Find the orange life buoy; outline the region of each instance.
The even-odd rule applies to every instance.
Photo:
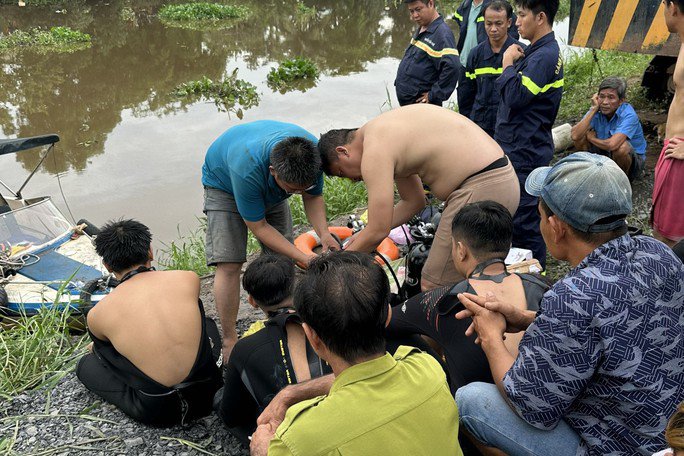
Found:
[[[302,252],[308,255],[314,254],[313,249],[320,245],[320,239],[314,230],[310,230],[297,237],[294,241],[294,245]],[[389,238],[385,238],[376,249],[379,255],[376,255],[376,261],[381,265],[385,265],[384,261],[378,256],[382,255],[388,261],[397,260],[400,255],[399,249],[395,243]],[[352,235],[352,229],[347,227],[335,227],[333,226],[328,228],[330,233],[334,234],[342,241],[348,238]],[[304,266],[298,263],[300,267]]]

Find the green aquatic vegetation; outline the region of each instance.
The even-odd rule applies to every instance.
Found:
[[[303,3],[298,1],[296,4],[295,11],[297,18],[302,19],[307,19],[312,17],[316,15],[316,7],[310,7]]]
[[[76,337],[69,333],[69,324],[72,319],[71,307],[43,307],[36,316],[22,315],[12,319],[11,323],[0,331],[0,397],[10,397],[29,389],[47,385],[53,385],[73,368],[87,342],[87,337],[82,336]],[[58,296],[64,292],[66,281],[59,290]],[[11,319],[7,317],[4,323]]]
[[[603,78],[616,75],[626,78],[628,82],[627,100],[638,109],[647,107],[651,104],[640,84],[640,80],[652,57],[648,55],[627,53],[616,51],[596,51],[583,50],[566,55],[564,65],[564,80],[563,95],[556,123],[567,122],[573,122],[579,120],[589,110],[591,97],[597,90],[598,86]]]
[[[233,24],[236,19],[243,19],[249,15],[250,9],[244,6],[219,4],[218,3],[198,2],[196,3],[172,4],[163,6],[158,13],[158,17],[165,23],[169,25],[195,29],[210,28],[218,28],[227,27]]]
[[[221,110],[226,111],[235,112],[238,118],[242,118],[242,108],[248,109],[257,105],[259,101],[259,96],[256,87],[252,84],[237,77],[238,70],[236,68],[231,74],[222,81],[216,82],[205,76],[199,80],[187,82],[177,86],[173,93],[176,97],[191,97],[209,99],[213,100],[217,107]]]
[[[29,48],[41,52],[72,52],[86,48],[91,45],[91,35],[67,27],[59,26],[57,27],[52,27],[48,30],[36,28],[27,31],[17,30],[7,35],[0,37],[0,51],[15,50],[21,48]]]
[[[134,10],[129,6],[123,6],[119,12],[119,18],[123,21],[127,22],[131,22],[136,20],[136,15]]]
[[[296,58],[283,60],[277,68],[272,68],[267,75],[267,80],[268,86],[274,90],[279,90],[283,92],[293,89],[301,89],[302,91],[313,86],[320,74],[320,72],[313,61],[307,58],[302,58],[298,57]]]

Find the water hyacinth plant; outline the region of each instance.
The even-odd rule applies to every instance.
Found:
[[[272,68],[267,76],[267,81],[270,88],[283,92],[293,89],[299,89],[303,91],[308,88],[313,87],[320,74],[320,72],[313,61],[307,58],[302,58],[298,57],[296,58],[283,60],[277,68]]]
[[[86,48],[91,45],[91,35],[75,30],[68,27],[60,26],[58,27],[52,27],[48,30],[37,28],[31,29],[27,31],[17,30],[7,35],[0,37],[0,51],[15,50],[21,48],[28,48],[40,52],[72,52]]]
[[[220,28],[230,26],[235,20],[246,18],[249,14],[249,9],[244,6],[220,4],[216,3],[199,2],[195,3],[174,4],[165,5],[159,10],[158,15],[161,21],[168,25],[194,29],[211,28]]]
[[[220,110],[226,111],[235,112],[238,118],[242,118],[242,108],[247,109],[256,106],[259,102],[259,96],[256,87],[252,84],[237,77],[238,69],[235,69],[231,74],[222,81],[216,82],[205,76],[201,80],[187,82],[177,86],[173,93],[176,97],[190,97],[207,99],[212,100]]]

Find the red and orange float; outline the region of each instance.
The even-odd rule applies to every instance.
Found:
[[[311,230],[302,234],[295,239],[294,244],[299,250],[305,254],[310,255],[314,254],[314,249],[320,245],[320,239],[315,231]],[[383,260],[380,256],[384,257],[388,262],[399,258],[400,254],[398,247],[391,239],[385,238],[377,248],[376,262],[384,266],[385,264]],[[342,241],[352,236],[353,232],[351,228],[345,227],[329,227],[329,232],[337,237]],[[298,263],[300,267],[304,266]]]

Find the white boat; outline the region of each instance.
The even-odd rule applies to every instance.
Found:
[[[26,198],[22,197],[22,191],[59,140],[58,135],[45,135],[36,137],[0,140],[0,159],[5,155],[44,146],[40,162],[16,192],[0,180],[0,229],[0,315],[15,316],[19,314],[35,315],[41,307],[69,306],[77,313],[86,313],[89,308],[104,297],[114,283],[104,267],[94,248],[91,237],[84,230],[93,233],[93,226],[86,229],[82,223],[72,224],[56,207],[49,196]]]

